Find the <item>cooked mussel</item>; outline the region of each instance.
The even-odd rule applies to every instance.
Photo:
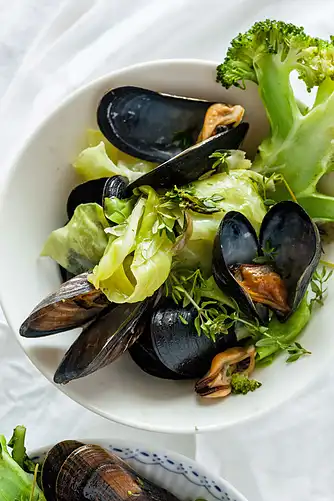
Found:
[[[127,303],[116,305],[112,305],[94,321],[85,327],[66,353],[55,373],[54,377],[54,381],[59,384],[65,384],[73,380],[84,377],[111,363],[126,351],[137,339],[144,332],[147,320],[146,316],[155,303],[160,292],[158,291],[155,295],[139,303]]]
[[[168,379],[190,379],[203,376],[208,369],[215,354],[227,348],[238,344],[233,330],[227,335],[218,336],[216,343],[203,334],[199,336],[195,327],[195,319],[198,312],[192,307],[184,307],[177,305],[170,299],[166,299],[154,309],[151,319],[149,332],[144,334],[130,350],[130,354],[136,363],[146,372],[157,377]]]
[[[67,214],[69,219],[71,219],[75,210],[79,205],[87,203],[97,203],[103,206],[103,202],[106,197],[111,197],[124,198],[126,189],[128,183],[127,179],[121,176],[114,176],[110,178],[102,178],[93,180],[80,184],[73,189],[68,197],[67,206]]]
[[[111,90],[104,95],[99,104],[97,112],[97,121],[101,131],[108,140],[120,150],[137,158],[157,163],[162,163],[181,153],[186,147],[194,144],[199,140],[206,139],[216,132],[217,127],[221,126],[238,125],[242,119],[245,110],[240,106],[234,106],[159,93],[150,90],[132,86],[123,86]]]
[[[48,486],[47,495],[47,501],[76,501],[89,500],[94,501],[124,501],[134,497],[142,501],[178,501],[175,496],[141,476],[124,461],[114,454],[97,445],[83,445],[75,446],[71,443],[72,451],[69,450],[69,440],[56,445],[50,450],[42,469],[42,484]],[[53,456],[56,464],[52,465]]]
[[[64,331],[70,330],[83,325],[97,316],[110,304],[106,297],[101,291],[94,288],[87,280],[88,273],[84,273],[74,277],[62,284],[56,292],[50,294],[38,304],[32,312],[22,324],[20,328],[20,335],[24,337],[40,337]]]
[[[298,308],[313,274],[320,260],[321,246],[319,233],[317,228],[304,210],[297,203],[286,201],[278,203],[271,208],[263,219],[258,240],[255,231],[247,219],[241,213],[232,211],[226,214],[220,225],[214,244],[213,257],[213,275],[219,287],[234,298],[245,315],[263,322],[265,318],[261,315],[258,305],[264,305],[273,310],[281,321],[286,321],[293,312]]]
[[[172,188],[176,184],[179,186],[186,185],[198,179],[212,168],[215,159],[210,158],[211,154],[218,150],[238,149],[247,133],[249,126],[247,123],[241,123],[236,127],[222,132],[199,143],[183,151],[176,156],[168,160],[128,185],[127,190],[129,196],[135,187],[145,185],[149,185],[156,189],[163,188]]]
[[[47,500],[48,501],[56,501],[56,483],[59,472],[64,462],[73,451],[84,445],[83,443],[73,440],[65,440],[55,445],[47,454],[43,462],[41,473],[41,481],[43,492]]]
[[[210,369],[206,375],[196,383],[195,388],[196,393],[201,397],[214,398],[222,398],[227,396],[232,392],[231,383],[231,378],[234,373],[250,376],[255,368],[255,360],[256,350],[254,346],[250,346],[248,347],[236,347],[230,348],[216,355],[212,361]]]

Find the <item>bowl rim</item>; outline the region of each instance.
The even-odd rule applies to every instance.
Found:
[[[289,399],[282,398],[264,409],[258,408],[250,415],[243,416],[236,422],[228,422],[216,424],[208,424],[193,428],[189,426],[175,429],[170,426],[159,427],[149,422],[135,422],[128,419],[120,418],[112,413],[97,409],[88,402],[83,403],[74,391],[70,396],[66,391],[64,386],[55,384],[48,374],[39,367],[29,355],[26,348],[21,342],[19,334],[14,328],[10,319],[11,315],[7,309],[5,300],[6,294],[0,286],[0,304],[9,327],[13,331],[17,342],[30,361],[47,380],[67,397],[79,404],[84,408],[113,422],[128,426],[135,429],[153,432],[179,434],[193,434],[218,431],[251,422],[272,412],[277,408],[285,404],[293,398],[305,392],[306,384],[299,386],[289,393]],[[142,62],[126,66],[107,73],[86,83],[68,94],[44,117],[26,137],[16,154],[0,179],[0,212],[4,205],[4,194],[16,174],[17,168],[25,151],[39,134],[42,129],[51,121],[55,115],[65,108],[78,96],[82,93],[114,78],[118,78],[130,71],[143,69],[148,70],[157,66],[166,66],[170,65],[182,67],[196,65],[212,70],[218,66],[217,61],[192,58],[183,58],[177,59],[169,58]],[[307,378],[307,383],[318,381],[329,365],[330,359],[327,364],[323,364],[315,376]]]
[[[198,461],[182,454],[169,449],[159,448],[153,448],[139,441],[128,441],[127,439],[119,438],[101,438],[93,439],[71,438],[71,440],[76,440],[85,444],[93,444],[105,447],[105,443],[124,449],[126,448],[142,450],[151,455],[155,454],[159,455],[165,455],[172,459],[176,463],[186,463],[194,468],[201,470],[201,475],[211,478],[220,488],[222,483],[230,492],[229,494],[233,494],[240,501],[248,501],[243,494],[238,491],[231,483],[221,476],[215,473],[211,473],[207,467]],[[54,442],[53,444],[39,447],[31,451],[28,450],[29,457],[32,457],[44,454],[52,448],[55,444]],[[148,464],[150,467],[161,466],[160,461]],[[191,481],[181,472],[180,472],[187,481]],[[178,472],[170,472],[174,474]]]

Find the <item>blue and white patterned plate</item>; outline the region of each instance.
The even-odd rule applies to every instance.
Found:
[[[138,473],[170,491],[182,501],[194,501],[198,498],[203,498],[207,501],[247,501],[246,498],[227,482],[223,478],[213,475],[202,466],[190,459],[174,452],[149,449],[136,443],[115,439],[109,439],[85,440],[77,439],[84,443],[97,444],[114,453],[129,463]],[[31,457],[37,462],[41,462],[45,456],[47,452],[52,446],[31,453]]]

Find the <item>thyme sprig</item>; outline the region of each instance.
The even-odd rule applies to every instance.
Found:
[[[208,214],[221,211],[221,208],[216,204],[224,199],[221,195],[215,194],[211,197],[203,198],[196,196],[191,188],[192,187],[181,188],[175,187],[171,190],[166,192],[164,198],[168,201],[170,201],[182,209],[190,209],[195,212]]]
[[[288,358],[286,360],[287,363],[291,363],[298,360],[302,356],[311,354],[311,352],[306,349],[298,342],[296,342],[289,344],[284,343],[278,338],[270,335],[269,331],[265,331],[262,338],[257,341],[255,345],[257,347],[273,347],[278,348],[288,354]]]
[[[313,275],[311,283],[311,290],[314,294],[309,303],[311,310],[315,305],[322,306],[324,305],[324,301],[326,297],[328,288],[325,285],[332,276],[334,271],[334,270],[327,270],[325,266],[323,266],[322,270],[316,270]]]
[[[296,203],[298,203],[297,199],[294,193],[283,175],[278,173],[275,173],[268,177],[263,177],[260,183],[262,194],[264,200],[264,204],[269,207],[275,204],[275,200],[268,198],[268,191],[274,191],[276,183],[283,183],[289,194],[292,200]]]
[[[271,246],[271,242],[268,239],[265,243],[264,247],[262,249],[262,255],[260,255],[256,256],[253,260],[254,263],[259,264],[273,264],[277,255],[277,251],[278,252],[276,248]]]
[[[243,324],[252,336],[261,336],[267,329],[267,327],[261,326],[258,321],[252,322],[243,317],[237,304],[233,301],[233,308],[228,307],[218,300],[205,298],[206,282],[201,272],[198,268],[195,272],[180,272],[172,271],[166,283],[166,294],[172,298],[176,304],[180,304],[184,307],[191,305],[198,311],[194,323],[198,335],[204,334],[213,340],[220,335],[226,335],[229,331],[237,322]],[[181,322],[185,324],[185,320],[182,316]]]

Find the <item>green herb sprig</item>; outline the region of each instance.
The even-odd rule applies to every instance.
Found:
[[[197,311],[197,315],[194,322],[195,327],[198,335],[204,334],[213,340],[218,336],[228,334],[230,328],[238,322],[244,325],[252,336],[259,336],[266,332],[267,327],[261,326],[258,321],[251,322],[243,318],[238,306],[234,301],[233,308],[228,308],[222,303],[216,300],[205,298],[205,288],[206,282],[202,275],[201,271],[198,269],[193,272],[186,271],[180,272],[172,271],[166,283],[166,295],[172,297],[175,303],[186,307],[191,304]],[[182,316],[181,323],[187,322]]]
[[[311,283],[311,289],[314,294],[309,303],[311,310],[315,305],[322,306],[324,305],[324,301],[326,297],[327,292],[327,288],[325,285],[332,276],[334,271],[334,270],[327,270],[324,265],[321,271],[317,270],[314,272]]]
[[[282,343],[279,338],[271,336],[266,330],[262,334],[262,338],[257,341],[255,345],[257,347],[277,347],[281,350],[287,353],[288,355],[286,362],[289,363],[296,361],[302,356],[311,354],[311,352],[304,348],[300,343],[296,342],[290,344]]]
[[[264,200],[264,205],[270,207],[276,203],[274,199],[268,198],[268,191],[273,191],[276,183],[283,183],[289,194],[292,200],[296,203],[298,202],[294,193],[283,175],[275,173],[268,177],[263,177],[263,178],[260,184],[262,193],[262,196]]]
[[[167,200],[172,202],[177,205],[182,209],[190,209],[195,212],[209,214],[221,211],[221,208],[216,204],[224,199],[221,195],[215,194],[213,196],[206,198],[201,198],[196,196],[191,188],[192,187],[183,188],[179,188],[175,185],[174,188],[166,193],[164,197]]]
[[[212,170],[219,170],[228,174],[229,174],[229,169],[227,161],[227,159],[230,155],[230,151],[226,150],[227,151],[220,151],[218,150],[214,152],[209,156],[209,159],[215,159],[215,161],[212,166]]]
[[[263,255],[259,255],[253,259],[253,263],[260,264],[273,264],[277,255],[277,249],[271,246],[270,240],[269,240],[265,242],[265,246],[262,249],[262,251]]]

